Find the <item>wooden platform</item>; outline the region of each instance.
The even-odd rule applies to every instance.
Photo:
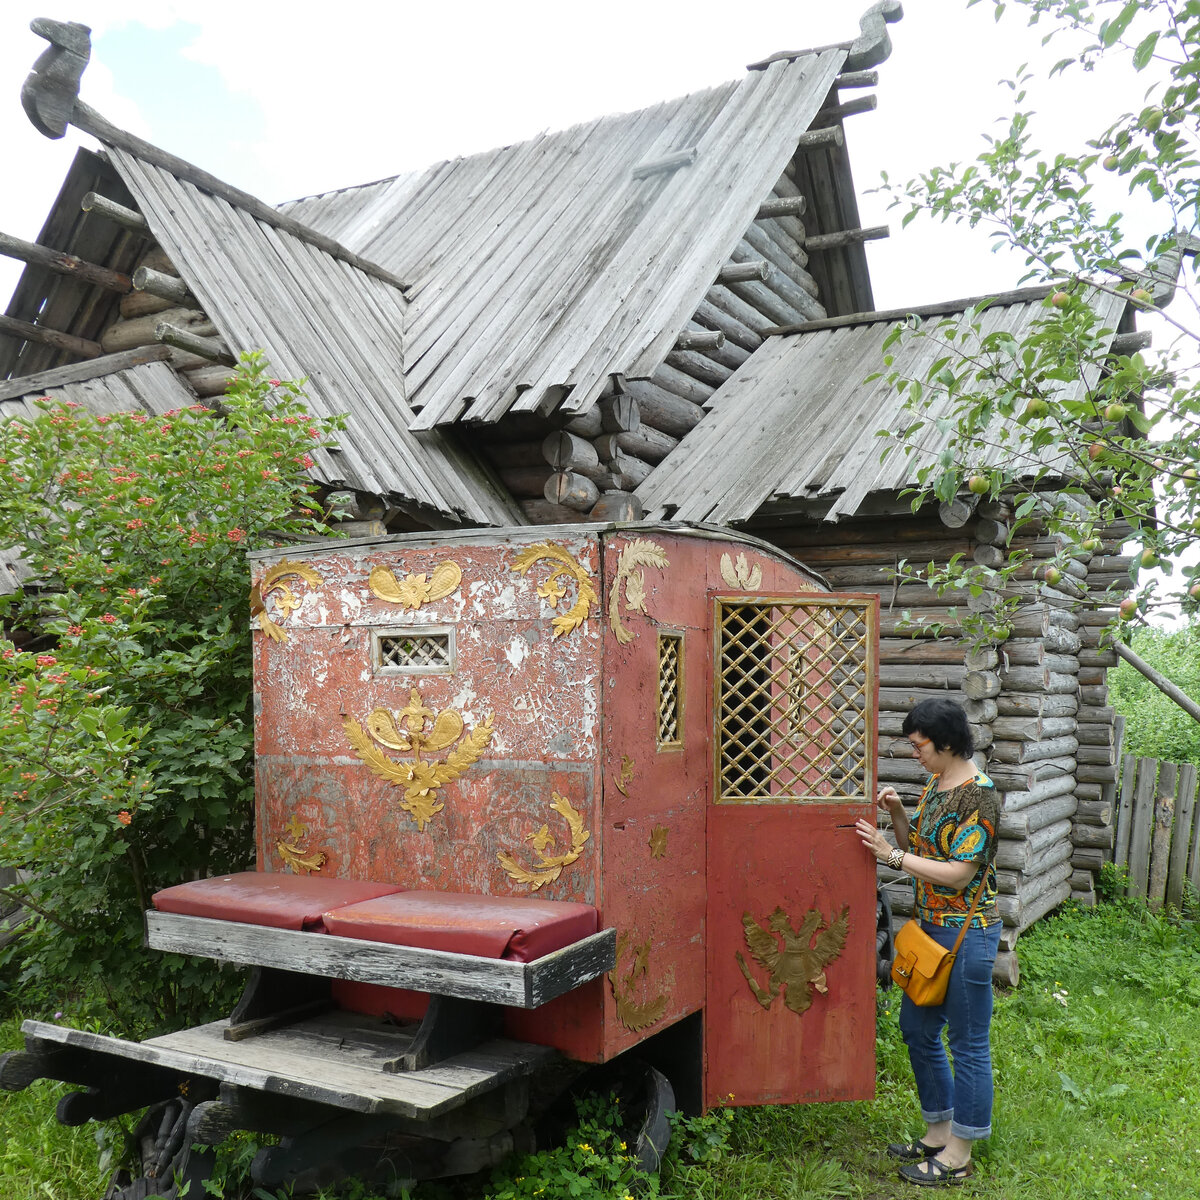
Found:
[[[523,1008],[535,1008],[614,968],[616,931],[610,928],[528,963],[275,928],[230,921],[150,911],[146,913],[147,941],[151,948],[245,964],[420,991]]]
[[[31,1020],[22,1025],[29,1051],[69,1045],[99,1056],[136,1061],[189,1076],[202,1076],[265,1092],[311,1100],[362,1113],[388,1113],[419,1119],[431,1119],[515,1078],[529,1074],[557,1053],[549,1048],[497,1038],[424,1070],[399,1074],[385,1073],[380,1064],[405,1052],[416,1026],[401,1028],[378,1019],[344,1012],[332,1012],[241,1042],[225,1041],[226,1019],[139,1043]]]

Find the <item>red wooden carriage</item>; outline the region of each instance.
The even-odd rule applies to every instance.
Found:
[[[29,1021],[26,1048],[2,1060],[0,1084],[13,1089],[42,1076],[84,1085],[59,1106],[68,1124],[168,1101],[178,1134],[174,1169],[204,1170],[187,1144],[213,1144],[237,1127],[283,1134],[254,1166],[259,1183],[315,1181],[366,1168],[382,1137],[405,1140],[395,1173],[411,1178],[480,1166],[530,1140],[539,1106],[584,1065],[644,1059],[670,1077],[682,1107],[870,1097],[874,1088],[875,870],[854,836],[854,821],[875,811],[877,597],[831,593],[814,574],[769,545],[722,530],[672,525],[589,525],[421,534],[319,544],[254,557],[257,871],[167,889],[147,916],[149,946],[253,966],[245,995],[230,1019],[138,1044]]]

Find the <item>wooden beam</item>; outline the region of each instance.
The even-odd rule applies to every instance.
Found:
[[[0,334],[21,340],[47,345],[86,358],[95,359],[103,354],[102,347],[97,343],[70,335],[60,331],[0,315]]]
[[[865,112],[874,111],[877,107],[877,97],[873,95],[867,95],[819,110],[816,120],[830,124],[841,121],[850,116]]]
[[[782,216],[794,216],[799,217],[807,211],[807,198],[800,195],[792,197],[772,197],[761,204],[756,214],[756,220],[763,220],[772,219]]]
[[[1114,336],[1110,345],[1110,353],[1117,355],[1128,355],[1150,347],[1152,343],[1152,332],[1143,330],[1137,330]]]
[[[76,128],[161,169],[247,212],[257,220],[288,233],[373,276],[403,290],[407,285],[391,272],[357,255],[338,242],[279,212],[256,197],[233,186],[188,162],[157,147],[114,125],[81,101],[76,101],[70,121]]]
[[[832,250],[867,241],[890,237],[890,229],[886,226],[874,227],[851,229],[825,234],[810,235],[806,239],[804,245],[809,252]]]
[[[44,392],[69,384],[102,377],[148,363],[168,360],[172,351],[164,345],[142,347],[93,359],[87,362],[59,367],[29,375],[0,381],[0,402],[36,392]]]
[[[82,211],[101,215],[134,232],[146,235],[150,234],[148,223],[140,213],[116,202],[95,192],[87,192],[80,203]]]
[[[810,130],[801,135],[797,144],[799,150],[808,150],[833,147],[840,147],[844,145],[844,134],[841,128],[836,126],[826,128]]]
[[[725,333],[718,331],[706,331],[702,332],[685,330],[678,335],[674,344],[674,350],[717,350],[722,348],[726,342]]]
[[[200,336],[166,322],[161,322],[155,328],[154,334],[157,341],[164,344],[225,365],[235,365],[236,359],[223,344],[215,339]]]
[[[670,154],[654,160],[648,160],[633,167],[631,173],[633,178],[639,180],[657,174],[674,171],[682,167],[690,165],[695,162],[698,152],[698,148],[694,146],[687,149]]]
[[[834,81],[834,87],[849,89],[871,87],[877,86],[879,81],[879,73],[874,70],[846,72],[837,76]]]
[[[755,281],[764,281],[770,276],[772,269],[771,264],[764,260],[754,260],[742,263],[728,263],[719,271],[718,280],[720,284]]]
[[[134,289],[171,301],[180,306],[186,307],[199,308],[199,302],[182,279],[142,266],[135,270],[132,279]]]
[[[82,260],[75,256],[4,234],[0,232],[0,255],[16,259],[122,294],[132,290],[132,282],[129,276]]]
[[[988,295],[984,295],[933,304],[849,314],[791,325],[770,327],[762,331],[764,336],[777,336],[838,328],[855,325],[904,320],[909,316],[926,317],[950,316],[984,304],[995,307],[1046,299],[1055,289],[1047,286],[1041,286]]]

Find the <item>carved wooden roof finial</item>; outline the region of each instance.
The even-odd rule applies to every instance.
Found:
[[[58,139],[64,136],[78,98],[80,81],[90,57],[90,28],[79,23],[57,21],[46,18],[34,18],[29,26],[34,33],[50,42],[50,46],[37,59],[22,88],[21,97],[22,106],[36,129],[49,138]]]

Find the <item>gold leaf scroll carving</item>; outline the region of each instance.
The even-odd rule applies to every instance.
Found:
[[[785,987],[784,1003],[787,1008],[801,1015],[812,1005],[814,990],[823,994],[828,991],[825,970],[843,951],[848,933],[848,910],[847,906],[824,928],[822,914],[814,907],[806,913],[798,931],[793,928],[790,919],[781,907],[776,907],[768,919],[767,928],[760,926],[748,911],[743,914],[742,922],[749,951],[756,963],[769,974],[768,987],[762,987],[753,975],[741,951],[734,954],[740,969],[760,1005],[767,1010]]]
[[[747,590],[755,590],[760,588],[762,576],[761,566],[757,564],[750,568],[744,553],[739,553],[736,560],[732,560],[728,553],[723,553],[720,560],[720,569],[723,580],[729,587]]]
[[[415,610],[425,604],[442,599],[454,592],[461,582],[462,572],[458,564],[450,559],[439,564],[427,578],[425,573],[409,574],[401,581],[390,568],[378,565],[371,570],[368,580],[369,589],[379,599]]]
[[[638,992],[644,993],[648,972],[648,962],[651,943],[648,939],[635,945],[631,934],[627,929],[619,935],[616,950],[616,964],[608,976],[615,1002],[618,1017],[623,1025],[632,1032],[637,1032],[654,1024],[661,1019],[666,1010],[668,997],[664,992],[649,999],[638,1000]],[[632,950],[632,963],[627,974],[620,975],[621,966],[627,950]]]
[[[634,539],[622,550],[618,560],[617,570],[610,592],[608,606],[610,627],[620,643],[625,644],[633,640],[634,634],[623,625],[620,619],[620,596],[623,583],[627,608],[645,613],[646,590],[644,568],[651,567],[666,569],[669,563],[664,550],[656,544],[646,539]]]
[[[417,688],[412,688],[408,705],[394,714],[383,708],[373,710],[366,722],[368,734],[353,718],[345,718],[343,726],[352,747],[374,774],[405,790],[400,807],[409,812],[421,830],[444,806],[437,797],[439,789],[460,775],[479,758],[492,737],[494,713],[489,713],[465,738],[463,717],[455,710],[434,711],[425,705]],[[396,762],[373,745],[372,739],[389,748],[414,755],[409,762]],[[423,757],[453,744],[461,738],[461,743],[442,760]],[[433,726],[426,732],[427,722]]]
[[[298,816],[294,815],[285,827],[285,832],[291,840],[282,839],[276,843],[277,850],[286,865],[290,866],[296,874],[307,874],[319,872],[325,863],[327,856],[323,851],[306,849],[301,843],[309,831],[300,821]]]
[[[282,642],[287,641],[287,635],[280,625],[271,619],[266,608],[266,597],[273,592],[278,593],[274,602],[282,622],[302,603],[282,580],[290,576],[298,576],[315,588],[323,584],[323,580],[315,570],[305,564],[290,560],[283,560],[267,571],[259,581],[253,585],[249,597],[251,618],[258,616],[261,630],[272,640]]]
[[[665,857],[667,852],[668,828],[660,824],[652,828],[648,843],[651,855],[656,861]]]
[[[621,769],[619,774],[614,775],[614,785],[622,795],[628,796],[628,787],[634,778],[635,762],[627,755],[622,755]]]
[[[552,791],[551,810],[560,814],[566,820],[570,833],[570,851],[561,855],[547,855],[546,850],[556,844],[547,824],[543,824],[540,829],[526,837],[540,861],[538,866],[531,869],[524,866],[511,854],[499,852],[496,857],[514,882],[531,885],[531,891],[537,891],[542,885],[557,880],[563,867],[577,860],[591,835],[583,826],[583,818],[564,796]]]
[[[528,546],[518,554],[511,569],[524,576],[533,565],[540,561],[552,561],[559,564],[537,589],[537,594],[554,610],[566,595],[567,587],[563,581],[567,576],[575,580],[577,591],[576,601],[569,611],[553,618],[554,637],[570,633],[587,619],[591,607],[598,599],[591,577],[583,566],[579,563],[561,545],[544,542]]]

